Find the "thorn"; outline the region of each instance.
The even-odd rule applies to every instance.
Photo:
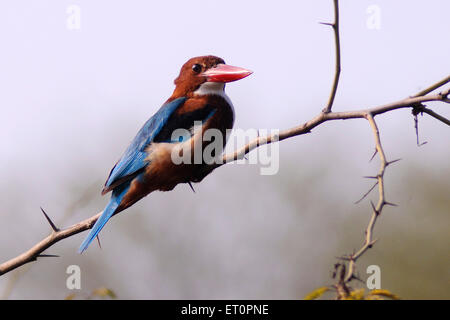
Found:
[[[379,213],[376,209],[374,204],[371,200],[370,203],[373,210],[376,215],[379,215]]]
[[[414,117],[414,127],[416,135],[416,143],[418,147],[420,146],[419,137],[418,121],[418,117],[417,116],[422,109],[417,106],[416,106],[414,107],[413,108],[412,113]],[[419,104],[420,107],[423,107],[423,105]]]
[[[375,152],[374,153],[371,157],[369,161],[370,163],[372,161],[378,152],[378,151],[375,147]]]
[[[354,203],[354,204],[358,204],[359,203],[368,196],[373,189],[378,185],[378,180],[359,200]]]
[[[40,254],[36,256],[36,258],[47,257],[60,257],[59,255],[45,254]]]
[[[323,22],[319,22],[319,24],[325,25],[329,26],[334,27],[334,23]]]
[[[350,257],[345,256],[341,256],[339,257],[335,257],[336,259],[346,261],[350,261],[351,260]]]
[[[403,159],[399,158],[391,161],[389,161],[387,162],[386,165],[387,166],[399,161]]]
[[[101,248],[102,250],[100,239],[98,234],[96,237],[100,250]]]
[[[196,193],[190,181],[188,182],[187,182],[194,193]]]
[[[352,278],[362,283],[365,283],[360,277],[356,275],[352,275]]]
[[[54,232],[56,232],[60,231],[55,225],[46,213],[42,207],[40,207],[41,210],[47,220]]]
[[[378,179],[378,176],[363,176],[363,178],[372,179]]]
[[[397,207],[398,205],[397,204],[385,201],[384,202],[385,205],[393,206]]]
[[[257,131],[257,140],[258,138],[257,143],[257,149],[260,145],[260,141],[259,140],[260,136],[260,132],[258,128]]]

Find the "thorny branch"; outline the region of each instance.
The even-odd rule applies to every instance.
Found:
[[[372,213],[368,226],[365,231],[365,240],[363,245],[357,252],[352,254],[347,258],[348,262],[348,269],[346,275],[342,275],[340,283],[337,285],[346,286],[346,283],[355,278],[355,264],[358,258],[364,254],[364,252],[373,246],[377,240],[373,238],[373,230],[378,217],[379,217],[385,205],[394,205],[394,204],[387,202],[385,196],[384,175],[386,167],[390,164],[399,160],[395,160],[388,163],[381,143],[379,131],[376,123],[371,113],[368,113],[366,117],[370,125],[374,135],[376,150],[380,159],[380,168],[376,177],[379,193],[379,198],[376,207],[371,201]]]
[[[375,242],[372,235],[375,224],[385,205],[395,205],[386,201],[384,186],[384,174],[386,167],[397,160],[388,162],[381,144],[379,132],[374,118],[378,115],[404,108],[410,108],[420,113],[425,113],[450,126],[450,121],[432,110],[425,107],[423,103],[435,101],[449,103],[450,87],[439,93],[431,94],[434,90],[442,87],[450,82],[450,75],[413,96],[387,104],[370,108],[352,111],[335,112],[331,111],[336,93],[341,69],[340,62],[339,17],[338,0],[334,0],[334,9],[335,19],[334,23],[324,23],[333,27],[335,37],[336,51],[336,67],[334,80],[327,105],[318,115],[306,122],[290,129],[283,130],[276,134],[265,136],[259,136],[255,139],[241,148],[231,153],[223,155],[222,163],[214,164],[215,168],[242,158],[251,151],[261,146],[308,133],[313,129],[323,123],[334,120],[365,119],[369,122],[375,138],[376,151],[380,158],[381,165],[377,176],[371,178],[377,179],[374,187],[378,185],[379,195],[378,203],[374,205],[371,201],[372,209],[372,214],[368,225],[365,231],[365,240],[362,246],[358,251],[342,259],[348,261],[347,267],[343,264],[336,264],[336,274],[338,278],[338,282],[335,287],[339,297],[344,298],[349,294],[348,282],[358,278],[355,274],[355,266],[357,259],[363,255]],[[57,228],[48,215],[43,211],[45,217],[52,229],[51,234],[20,255],[10,260],[0,264],[0,276],[25,264],[36,260],[41,257],[55,256],[43,254],[45,250],[61,240],[90,229],[95,223],[102,212],[64,229]],[[339,273],[337,270],[340,266]]]
[[[266,136],[261,136],[256,138],[241,148],[233,152],[223,156],[222,164],[218,164],[217,166],[240,159],[242,159],[246,154],[260,146],[279,141],[296,136],[311,133],[311,130],[325,122],[335,120],[359,119],[358,118],[366,119],[366,114],[371,113],[373,117],[395,110],[405,108],[413,108],[415,104],[436,101],[450,103],[447,98],[450,93],[450,87],[444,91],[440,93],[414,97],[410,97],[394,102],[383,105],[365,109],[351,111],[335,112],[328,112],[330,113],[321,112],[313,118],[306,122],[298,126],[278,132],[274,134]],[[450,79],[446,82],[446,83],[450,82]]]
[[[223,163],[215,165],[218,167],[222,165],[242,158],[251,151],[260,146],[311,132],[312,129],[325,122],[333,120],[342,120],[362,118],[366,119],[369,113],[373,117],[391,111],[403,108],[413,108],[414,104],[433,101],[440,101],[449,103],[447,98],[450,92],[450,88],[440,93],[408,98],[395,102],[384,105],[371,108],[353,111],[335,112],[326,113],[322,112],[312,119],[296,127],[281,131],[279,133],[266,136],[260,136],[241,148],[229,154],[223,155]],[[91,228],[101,214],[101,212],[92,217],[64,229],[58,231],[54,231],[48,236],[35,245],[27,251],[16,257],[0,265],[0,275],[4,274],[22,265],[35,260],[39,257],[41,253],[54,244],[66,238],[87,230]],[[446,82],[450,82],[450,79]]]
[[[50,235],[45,238],[36,244],[27,251],[12,259],[1,264],[0,265],[0,276],[23,265],[30,262],[37,260],[37,258],[48,257],[48,255],[42,255],[41,253],[56,243],[64,239],[89,229],[94,225],[97,219],[98,219],[102,212],[101,212],[93,216],[69,227],[58,231],[53,230]]]
[[[330,113],[334,102],[334,100],[337,90],[341,69],[341,61],[340,46],[339,23],[339,0],[334,0],[334,13],[335,19],[334,23],[323,23],[321,24],[329,25],[333,28],[335,41],[335,57],[336,61],[335,74],[331,92],[327,105],[323,110],[324,113]]]

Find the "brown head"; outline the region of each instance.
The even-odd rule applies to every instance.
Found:
[[[248,76],[253,72],[242,68],[226,65],[224,59],[210,55],[191,58],[181,68],[179,76],[174,81],[176,87],[169,101],[180,97],[190,97],[199,89],[201,85],[207,82],[224,84],[224,83],[238,80]]]

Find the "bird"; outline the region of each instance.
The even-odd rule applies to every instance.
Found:
[[[146,121],[123,154],[111,170],[102,191],[102,195],[112,192],[110,200],[77,251],[83,253],[112,216],[128,208],[141,199],[154,191],[169,191],[179,184],[186,183],[192,188],[192,184],[201,181],[216,168],[202,160],[198,162],[193,161],[195,146],[200,146],[202,151],[206,146],[206,142],[202,140],[204,134],[210,129],[218,131],[224,138],[222,142],[222,148],[226,143],[227,131],[232,129],[235,117],[233,104],[225,92],[225,83],[242,79],[252,74],[250,70],[238,67],[227,65],[223,59],[212,55],[190,58],[181,68],[178,77],[174,80],[175,88],[172,94],[153,116]],[[173,155],[183,156],[186,161],[179,163],[174,161]],[[182,132],[181,136],[173,138],[175,131]]]

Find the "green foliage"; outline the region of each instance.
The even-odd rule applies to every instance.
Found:
[[[103,299],[114,299],[118,298],[114,291],[108,288],[104,287],[100,287],[95,289],[84,299],[89,300],[98,298]],[[77,294],[76,293],[72,293],[65,297],[65,300],[73,300],[77,298]],[[82,297],[79,298],[82,299]]]
[[[388,290],[382,289],[377,289],[370,291],[366,294],[365,288],[360,288],[356,289],[350,291],[347,297],[346,297],[341,300],[388,300],[386,299],[394,300],[398,300],[401,298]],[[307,300],[315,300],[321,297],[326,291],[331,291],[329,287],[321,287],[316,289],[307,295],[304,299]]]
[[[94,290],[91,294],[92,298],[93,297],[97,296],[101,298],[107,298],[116,299],[117,297],[115,293],[110,289],[103,287],[102,287]]]
[[[392,300],[398,300],[401,298],[387,290],[380,289],[376,289],[371,291],[366,298],[366,300],[380,299],[387,298],[391,299]]]
[[[314,300],[319,298],[326,292],[330,290],[328,287],[321,287],[317,289],[316,289],[305,296],[304,300]]]

